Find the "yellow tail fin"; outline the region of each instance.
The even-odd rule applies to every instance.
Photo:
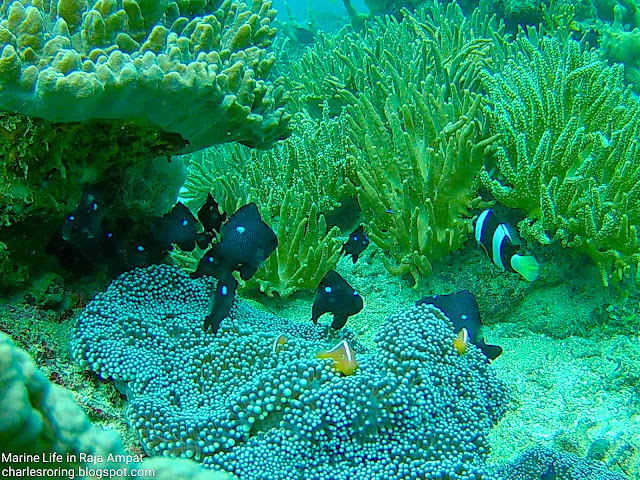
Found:
[[[513,269],[524,277],[528,281],[533,281],[537,279],[539,275],[540,268],[538,263],[536,259],[532,256],[523,256],[515,254],[511,259],[511,265]]]

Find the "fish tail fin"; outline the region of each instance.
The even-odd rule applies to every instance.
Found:
[[[537,279],[539,275],[540,269],[539,265],[536,259],[532,256],[523,256],[516,254],[511,259],[511,265],[513,269],[521,275],[528,281],[533,281]]]
[[[485,355],[491,360],[495,360],[499,356],[500,356],[503,351],[502,347],[496,345],[492,345],[486,344],[483,340],[477,344],[478,346]]]

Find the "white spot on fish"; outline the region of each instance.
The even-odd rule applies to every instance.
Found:
[[[145,250],[143,246],[142,245],[138,245],[140,246],[137,246],[137,250],[141,252]]]
[[[465,314],[462,314],[461,317],[462,320],[466,321],[468,318],[469,317]]]
[[[245,233],[246,229],[244,226],[240,225],[238,225],[235,229],[238,234],[242,234]]]
[[[326,286],[324,289],[324,290],[326,293],[330,293],[332,292],[332,288],[330,286]]]
[[[188,223],[188,220],[184,219],[182,222],[182,225],[183,227],[188,225],[189,221]]]
[[[228,294],[228,290],[227,286],[222,286],[221,290],[221,294],[224,296],[226,296]]]

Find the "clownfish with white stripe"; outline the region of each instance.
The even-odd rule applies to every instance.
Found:
[[[358,363],[355,358],[355,354],[346,340],[343,340],[329,350],[322,350],[317,353],[317,357],[321,359],[329,359],[333,360],[332,366],[345,375],[352,375],[358,367]]]
[[[537,279],[539,274],[539,265],[536,259],[532,256],[520,255],[519,253],[521,246],[514,231],[506,224],[500,222],[496,215],[490,208],[482,212],[476,220],[474,226],[475,239],[495,265],[502,270],[506,270],[510,272],[517,273],[529,281],[533,281]]]

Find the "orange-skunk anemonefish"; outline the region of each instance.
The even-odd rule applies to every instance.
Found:
[[[522,275],[526,280],[531,281],[536,280],[539,274],[539,264],[533,256],[524,256],[517,253],[521,246],[516,239],[516,235],[508,225],[499,221],[495,213],[492,210],[488,209],[481,213],[475,222],[474,231],[476,240],[484,250],[487,255],[493,262],[497,266],[501,269]]]
[[[274,340],[272,344],[272,354],[277,354],[284,346],[287,340],[287,337],[283,334],[279,334]]]
[[[458,333],[456,338],[453,343],[456,350],[460,355],[465,353],[470,342],[468,329],[464,328]]]
[[[354,373],[358,366],[354,353],[346,340],[343,340],[329,350],[322,350],[317,353],[317,357],[321,359],[330,359],[334,360],[332,366],[345,375],[350,375]]]

